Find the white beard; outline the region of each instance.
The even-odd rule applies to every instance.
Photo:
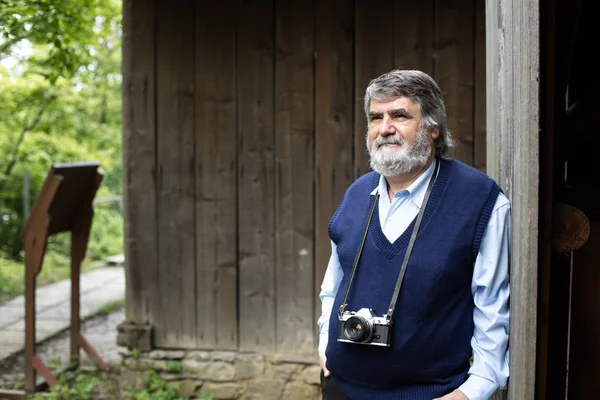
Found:
[[[388,137],[380,136],[374,140],[371,149],[369,147],[367,134],[367,147],[370,157],[370,166],[376,172],[384,176],[395,176],[409,173],[417,168],[424,167],[429,160],[433,150],[429,140],[429,136],[425,129],[420,129],[417,134],[415,143],[409,146],[401,136]],[[399,149],[394,147],[382,146],[384,144],[397,144],[401,146]]]

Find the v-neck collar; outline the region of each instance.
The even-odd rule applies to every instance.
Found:
[[[371,222],[369,229],[369,233],[373,238],[377,246],[386,256],[389,259],[393,258],[399,251],[406,248],[410,239],[416,220],[416,215],[402,234],[392,243],[388,240],[382,229],[379,214],[379,204],[375,204],[374,217]],[[439,203],[442,193],[446,187],[450,171],[453,164],[451,160],[440,160],[440,168],[427,204],[424,212],[420,230],[424,229],[434,211]],[[372,189],[376,189],[380,181],[380,174],[374,174]]]
[[[422,203],[431,177],[435,169],[436,159],[434,159],[423,173],[418,176],[416,180],[400,192],[408,192],[409,200],[420,209]],[[388,198],[388,203],[389,201],[388,193],[389,187],[387,181],[382,175],[379,175],[379,179],[377,187],[371,191],[371,195],[375,196],[379,191],[380,198]]]

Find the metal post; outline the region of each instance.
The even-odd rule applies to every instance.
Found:
[[[27,220],[30,214],[30,176],[28,170],[24,168],[23,181],[23,189],[22,193],[23,197],[23,206],[24,220]]]

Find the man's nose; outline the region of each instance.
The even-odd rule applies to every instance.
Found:
[[[380,125],[379,134],[383,136],[386,136],[395,134],[395,128],[390,117],[386,115],[385,114]]]

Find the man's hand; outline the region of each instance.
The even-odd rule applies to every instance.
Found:
[[[467,396],[461,391],[457,389],[455,391],[440,398],[432,399],[435,400],[469,400]]]
[[[329,371],[326,367],[326,356],[324,355],[320,357],[320,365],[321,369],[324,371],[324,377],[327,378],[330,376],[330,372]]]

